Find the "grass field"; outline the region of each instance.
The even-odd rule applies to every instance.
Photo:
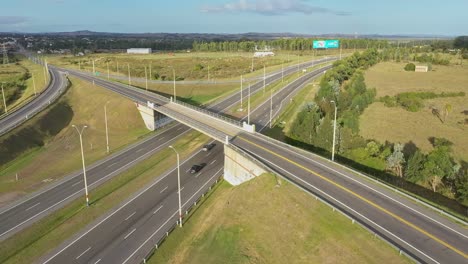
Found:
[[[264,66],[266,66],[267,73],[276,70],[281,69],[282,65],[286,66],[325,56],[330,56],[333,52],[336,56],[336,51],[329,51],[321,51],[317,54],[310,52],[277,52],[275,56],[263,58],[252,58],[252,52],[238,52],[234,53],[220,52],[164,53],[155,53],[148,55],[122,54],[93,54],[82,57],[64,56],[52,56],[48,59],[51,64],[89,71],[92,71],[92,61],[95,60],[95,69],[103,75],[107,75],[107,62],[109,65],[109,70],[111,74],[115,74],[128,76],[128,67],[130,65],[131,77],[145,77],[145,66],[147,69],[147,75],[150,76],[150,64],[151,66],[151,78],[154,79],[156,74],[159,76],[159,80],[173,80],[173,69],[175,69],[176,79],[195,80],[214,80],[240,78],[241,74],[246,78],[262,75]],[[251,71],[253,62],[254,73]]]
[[[4,90],[7,103],[7,108],[10,110],[18,106],[34,96],[34,83],[35,81],[36,89],[36,93],[39,93],[45,89],[48,79],[48,73],[46,76],[47,80],[44,80],[44,67],[36,64],[28,60],[23,56],[15,56],[19,61],[16,63],[11,63],[7,65],[0,65],[0,82],[15,83],[16,85],[11,86],[5,84]],[[24,83],[26,87],[20,87],[21,82],[20,79],[27,71],[30,74],[28,79]],[[1,98],[0,110],[0,114],[4,112],[3,98]],[[33,81],[33,75],[34,77],[34,82]]]
[[[115,177],[108,182],[97,188],[90,191],[90,207],[87,208],[84,203],[84,199],[78,199],[61,209],[57,211],[17,234],[2,242],[0,249],[0,263],[18,264],[27,263],[32,263],[45,254],[59,245],[71,236],[97,219],[104,213],[115,207],[150,183],[156,180],[155,175],[160,175],[165,171],[175,166],[175,159],[173,151],[168,148],[138,164],[130,170]],[[202,146],[209,139],[197,132],[191,132],[175,141],[174,146],[180,150],[181,159],[183,159]]]
[[[360,134],[366,138],[375,139],[381,142],[394,142],[407,143],[411,141],[424,151],[429,151],[432,147],[429,141],[429,137],[442,137],[446,138],[454,143],[453,149],[455,156],[459,159],[468,160],[468,145],[466,140],[468,136],[468,128],[465,124],[467,106],[467,96],[462,97],[439,98],[424,101],[425,107],[418,112],[410,112],[399,107],[389,108],[378,102],[368,107],[360,118]],[[468,65],[440,66],[433,66],[434,71],[426,73],[404,72],[404,63],[380,63],[367,71],[365,76],[368,87],[376,87],[378,96],[393,95],[404,92],[420,91],[437,92],[464,92],[468,94]],[[432,113],[428,106],[434,106],[444,110],[446,104],[452,105],[452,110],[444,124]]]
[[[439,93],[444,92],[459,92],[461,91],[468,92],[468,64],[464,65],[443,66],[433,65],[433,71],[426,73],[407,72],[403,69],[406,63],[399,63],[386,62],[380,63],[366,71],[365,76],[366,83],[368,87],[377,89],[377,97],[381,97],[386,95],[393,96],[399,93],[406,92],[435,92]]]
[[[387,263],[411,263],[408,259],[399,256],[398,252],[356,224],[353,225],[349,219],[341,215],[291,184],[283,181],[280,187],[276,186],[277,180],[272,175],[263,175],[239,186],[232,187],[224,181],[214,192],[193,214],[182,228],[176,228],[155,253],[148,263],[306,263],[378,263],[383,261]]]
[[[10,153],[18,153],[13,161],[0,165],[0,206],[20,196],[37,189],[73,171],[81,168],[81,162],[79,138],[77,133],[71,125],[88,125],[83,137],[86,163],[89,164],[106,156],[106,148],[104,114],[103,106],[108,101],[107,109],[109,130],[110,151],[115,151],[139,139],[149,132],[146,128],[133,102],[102,88],[80,80],[71,78],[72,86],[56,105],[60,107],[50,109],[46,112],[42,113],[8,134],[0,138],[0,142],[4,147],[9,142],[10,149],[0,148],[2,152],[0,155],[10,155]],[[35,140],[45,141],[43,146],[37,146]],[[17,149],[26,145],[30,144],[31,148]],[[55,136],[48,136],[50,128]],[[15,174],[18,173],[19,181],[15,181]],[[29,136],[31,133],[39,138]]]

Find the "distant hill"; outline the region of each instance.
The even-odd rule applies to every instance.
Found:
[[[242,39],[263,40],[267,40],[283,38],[355,38],[384,39],[431,39],[435,38],[442,39],[450,39],[456,36],[429,35],[419,34],[395,34],[391,35],[371,34],[358,35],[352,34],[331,33],[327,34],[310,34],[284,33],[261,33],[253,32],[233,34],[205,33],[123,33],[101,32],[97,32],[86,30],[79,30],[81,31],[67,32],[56,32],[34,33],[9,32],[0,33],[0,35],[37,35],[52,36],[75,37],[104,37],[127,38],[153,38],[171,40],[180,39],[203,40],[238,40]]]

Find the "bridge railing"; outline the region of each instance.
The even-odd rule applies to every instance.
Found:
[[[193,128],[193,129],[201,131],[218,140],[219,141],[224,142],[227,135],[224,133],[209,126],[188,117],[175,111],[164,106],[155,106],[157,107],[153,107],[153,109],[169,117],[187,125],[188,126]]]
[[[242,127],[242,123],[239,121],[222,115],[193,105],[180,101],[177,100],[173,102],[175,103],[184,106],[213,117],[216,118],[220,119],[224,121],[239,127]]]

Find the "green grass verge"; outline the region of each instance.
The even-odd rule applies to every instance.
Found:
[[[104,213],[115,207],[131,195],[150,183],[155,180],[155,175],[159,175],[163,172],[174,166],[176,160],[169,158],[173,156],[172,150],[164,149],[157,155],[153,156],[137,165],[130,170],[115,177],[106,183],[95,189],[90,191],[90,207],[86,208],[84,204],[84,199],[79,198],[73,202],[6,240],[0,243],[0,263],[32,263],[40,257],[56,247],[77,232],[98,218]],[[199,148],[209,139],[197,132],[192,131],[175,142],[174,146],[178,148],[183,159]]]
[[[361,227],[310,196],[293,185],[286,182],[277,187],[277,179],[271,175],[263,175],[244,184],[234,187],[225,182],[218,186],[209,199],[205,200],[202,206],[198,207],[182,228],[176,228],[155,253],[148,263],[376,263],[384,259],[386,263],[411,263],[409,259],[400,256],[396,250]]]

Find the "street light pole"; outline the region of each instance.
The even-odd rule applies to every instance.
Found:
[[[107,105],[109,102],[108,100],[104,106],[105,120],[106,139],[106,147],[107,153],[108,155],[110,151],[109,144],[108,127],[107,114]]]
[[[34,91],[34,92],[35,97],[37,95],[36,88],[35,80],[34,76],[34,72],[32,72],[32,79]]]
[[[174,98],[174,102],[176,102],[176,78],[175,71],[174,67],[172,67],[173,73],[173,82]]]
[[[148,90],[148,82],[147,71],[147,67],[146,66],[144,67],[145,71],[145,80],[146,90]]]
[[[8,113],[6,102],[6,100],[4,92],[4,87],[3,89],[4,82],[2,82],[1,88],[2,92],[4,105],[5,111],[5,113]]]
[[[131,75],[129,63],[127,64],[128,66],[128,85],[131,86]]]
[[[271,130],[272,124],[272,111],[273,113],[272,109],[273,105],[272,101],[272,97],[273,93],[272,95],[272,90],[270,90],[270,96],[271,94],[270,99],[270,119],[269,126]]]
[[[335,147],[336,131],[336,125],[337,113],[337,109],[336,102],[332,100],[333,101],[329,101],[334,104],[335,109],[334,118],[334,123],[333,134],[333,138],[332,155],[332,161],[334,161]]]
[[[179,154],[173,146],[172,145],[168,147],[170,148],[176,153],[177,159],[177,165],[178,183],[178,191],[179,209],[179,226],[182,227],[182,215],[181,200],[181,196],[180,179],[180,163]]]
[[[110,78],[110,73],[109,66],[109,62],[108,61],[106,62],[107,66],[107,77],[109,81]]]
[[[240,96],[241,108],[241,112],[243,109],[242,110],[243,106],[243,77],[241,74],[241,85]]]
[[[250,84],[249,82],[248,93],[248,122],[247,122],[250,126]]]
[[[87,181],[85,164],[84,155],[83,144],[82,135],[85,128],[87,128],[87,126],[86,125],[82,127],[81,131],[74,125],[72,125],[76,130],[78,132],[80,141],[81,151],[82,160],[83,172],[85,189],[86,203],[87,208],[89,205],[88,190],[87,185]]]
[[[263,74],[264,72],[263,79],[263,92],[265,95],[265,87],[266,75],[265,66],[264,64],[264,69]]]
[[[96,75],[95,72],[95,61],[93,58],[92,62],[93,70],[93,74],[91,75],[95,76]]]

